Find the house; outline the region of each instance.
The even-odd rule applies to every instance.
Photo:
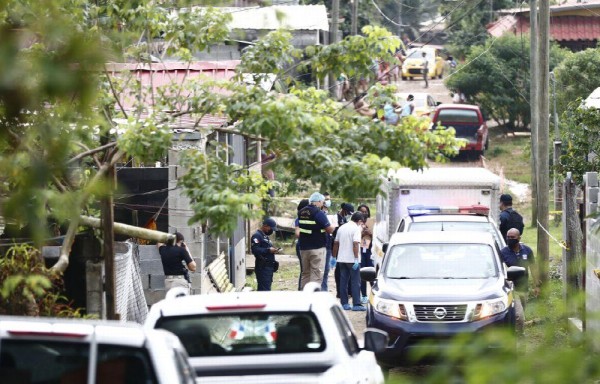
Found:
[[[266,7],[221,7],[220,11],[231,14],[232,20],[229,24],[231,32],[229,44],[211,47],[210,51],[197,53],[196,57],[202,60],[224,60],[239,59],[244,48],[250,45],[263,36],[272,31],[280,29],[288,29],[292,35],[292,41],[295,47],[302,48],[312,45],[325,45],[329,43],[329,24],[325,5],[274,5]]]
[[[567,48],[574,52],[596,47],[600,38],[600,0],[590,0],[586,1],[569,1],[550,6],[550,38],[562,47]],[[495,22],[488,25],[487,30],[491,36],[498,37],[506,33],[520,34],[529,32],[530,26],[530,13],[528,8],[520,8],[518,9],[509,9],[501,11],[502,16]]]

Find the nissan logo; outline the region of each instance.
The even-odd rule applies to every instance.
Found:
[[[433,312],[434,316],[439,320],[444,319],[447,313],[446,309],[442,307],[437,307]]]

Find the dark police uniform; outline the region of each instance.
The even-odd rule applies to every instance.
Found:
[[[509,207],[501,212],[499,218],[500,223],[499,228],[502,235],[505,240],[507,239],[507,233],[510,229],[515,228],[519,230],[520,234],[523,234],[524,226],[523,217],[511,207]]]
[[[325,248],[327,240],[325,228],[330,225],[326,215],[317,207],[313,205],[309,205],[301,210],[298,214],[300,233],[300,250],[310,250],[322,248]]]
[[[255,272],[257,279],[258,286],[257,291],[270,291],[271,289],[275,264],[275,255],[269,251],[269,248],[273,247],[272,243],[267,235],[259,229],[251,236],[251,250],[256,259],[255,264]]]
[[[527,271],[529,267],[533,268],[534,261],[534,257],[532,249],[524,244],[519,243],[519,250],[516,252],[507,246],[502,249],[500,255],[502,260],[508,267],[515,266],[524,267]],[[525,319],[524,314],[525,305],[527,300],[527,282],[526,278],[524,280],[515,282],[515,289],[520,293],[516,296],[515,305],[515,318],[517,330],[521,335],[523,332]]]

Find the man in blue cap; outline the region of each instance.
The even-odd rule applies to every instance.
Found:
[[[334,228],[331,225],[326,215],[321,209],[324,203],[325,199],[324,195],[318,192],[314,192],[309,199],[309,205],[298,211],[298,220],[300,236],[299,243],[302,267],[301,284],[301,290],[309,282],[317,282],[320,286],[322,283],[326,257],[326,234],[331,234]]]
[[[251,238],[251,250],[256,259],[255,264],[255,272],[258,284],[257,291],[270,291],[271,289],[273,278],[273,273],[277,271],[279,263],[275,260],[275,254],[280,250],[274,247],[268,236],[272,234],[277,230],[275,219],[268,217],[263,220],[261,228],[254,233]]]

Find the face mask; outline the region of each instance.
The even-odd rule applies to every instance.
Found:
[[[518,244],[519,243],[519,239],[507,239],[507,245],[511,248],[512,248]]]
[[[347,221],[350,221],[352,216],[353,215],[346,215],[345,217]]]
[[[325,204],[324,202],[325,207],[329,208],[331,205],[331,200],[325,200]]]
[[[270,230],[265,231],[265,235],[269,236],[269,235],[273,234],[273,230],[272,229],[268,229]]]

